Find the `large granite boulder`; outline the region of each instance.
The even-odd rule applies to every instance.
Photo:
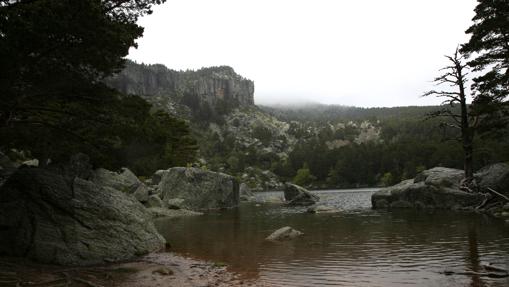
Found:
[[[476,180],[479,187],[481,191],[486,192],[488,188],[490,188],[496,191],[509,197],[509,164],[503,163],[499,163],[487,166],[479,170],[475,175]]]
[[[93,182],[76,176],[72,179],[68,173],[64,175],[62,169],[50,169],[22,167],[13,174],[0,189],[0,254],[26,257],[40,262],[67,265],[86,265],[125,260],[160,249],[164,246],[165,240],[157,232],[146,209],[133,197],[113,188],[105,188]]]
[[[161,198],[165,203],[170,203],[179,198],[179,203],[178,207],[193,210],[203,210],[229,208],[239,205],[239,185],[237,180],[232,176],[221,173],[207,171],[197,168],[174,167],[167,170],[162,173],[158,188],[161,192]]]
[[[93,182],[98,185],[106,188],[118,190],[126,193],[131,195],[139,201],[143,203],[147,202],[149,197],[149,188],[145,184],[141,182],[135,174],[127,168],[123,168],[118,172],[111,171],[103,168],[99,168],[91,172],[90,179]]]
[[[464,176],[462,170],[439,167],[421,172],[415,179],[406,180],[396,185],[381,190],[372,195],[372,208],[427,208],[455,209],[478,206],[483,200],[485,195],[477,193],[470,193],[460,190],[459,187]]]
[[[135,192],[142,183],[133,172],[126,168],[122,168],[119,173],[102,168],[97,168],[99,169],[94,170],[90,180],[97,184],[97,185],[114,189],[131,194]]]
[[[287,205],[294,206],[309,206],[314,204],[319,201],[319,197],[311,193],[303,187],[290,183],[286,183],[284,187],[284,195]]]

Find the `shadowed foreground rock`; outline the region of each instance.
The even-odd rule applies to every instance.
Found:
[[[178,201],[178,207],[193,210],[203,210],[227,208],[236,207],[239,203],[239,185],[237,180],[232,176],[221,173],[207,171],[197,168],[193,168],[175,167],[159,173],[161,178],[158,188],[161,193],[161,197],[163,201],[174,206]]]
[[[287,205],[294,206],[307,206],[312,205],[319,201],[319,196],[312,194],[304,188],[294,184],[286,183],[284,187],[284,195]]]
[[[50,170],[46,168],[19,168],[5,183],[0,189],[0,254],[25,257],[44,263],[68,265],[86,265],[125,260],[157,250],[164,246],[165,240],[157,232],[146,209],[133,197],[113,188],[104,188],[91,181],[74,176],[62,175],[62,171],[58,169]]]
[[[383,189],[375,193],[371,199],[373,208],[434,208],[449,209],[472,208],[477,206],[482,203],[485,197],[482,193],[471,193],[460,190],[461,180],[464,178],[462,170],[441,167],[437,167],[432,169],[424,171],[416,176],[416,178],[404,181],[394,186]]]

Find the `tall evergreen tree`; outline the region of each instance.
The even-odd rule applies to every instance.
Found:
[[[470,40],[462,46],[461,52],[472,57],[468,64],[472,67],[474,72],[479,72],[481,75],[473,79],[474,83],[472,86],[475,91],[478,92],[473,102],[476,106],[477,113],[491,116],[485,119],[483,130],[499,130],[508,123],[508,104],[506,100],[509,94],[509,1],[503,0],[478,0],[478,4],[475,9],[476,14],[473,20],[474,24],[465,32],[472,35]]]
[[[29,150],[44,163],[46,158],[57,160],[73,152],[85,150],[110,165],[126,164],[125,156],[131,154],[146,158],[157,157],[180,163],[188,157],[182,154],[181,160],[164,153],[156,155],[147,148],[147,141],[142,144],[134,139],[137,135],[160,139],[157,143],[160,148],[174,152],[179,150],[178,143],[187,143],[191,156],[196,149],[192,140],[179,141],[176,137],[185,136],[189,133],[185,124],[170,118],[151,114],[145,102],[139,98],[123,96],[103,84],[102,80],[123,68],[124,59],[130,48],[136,46],[135,40],[142,35],[144,29],[136,24],[138,17],[151,13],[153,4],[161,4],[163,0],[0,0],[0,82],[0,148],[23,148]],[[159,126],[166,122],[168,132]],[[152,125],[150,129],[143,126]]]

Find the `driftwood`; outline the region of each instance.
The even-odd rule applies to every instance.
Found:
[[[506,196],[498,192],[493,189],[488,187],[487,189],[489,192],[502,198],[506,201],[509,202],[509,197]]]
[[[491,194],[484,194],[485,196],[482,202],[474,209],[479,210],[485,207],[486,205],[492,198]]]

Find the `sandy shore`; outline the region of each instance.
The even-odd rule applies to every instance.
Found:
[[[86,267],[65,267],[44,265],[32,263],[22,259],[6,258],[0,258],[0,286],[39,286],[47,286],[54,287],[58,286],[95,287],[124,286],[129,287],[154,287],[158,286],[195,287],[215,286],[219,287],[228,286],[264,286],[252,279],[244,280],[240,275],[227,271],[227,267],[216,264],[183,257],[170,252],[162,252],[148,255],[132,261],[121,263],[114,263],[106,265]]]

